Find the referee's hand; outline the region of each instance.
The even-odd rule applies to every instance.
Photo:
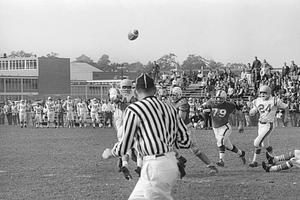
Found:
[[[111,149],[107,148],[103,151],[102,156],[103,159],[108,159],[114,156],[112,154],[111,152]]]

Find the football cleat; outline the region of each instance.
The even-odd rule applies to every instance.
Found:
[[[242,155],[239,157],[241,158],[244,165],[246,164],[245,151],[242,151]]]
[[[266,157],[268,161],[268,164],[273,165],[274,163],[274,157],[267,152],[266,153]]]
[[[255,168],[253,167],[258,167],[258,163],[255,161],[256,162],[251,162],[249,165],[249,167]]]
[[[210,168],[210,170],[208,174],[210,175],[214,175],[218,173],[218,171],[217,167],[213,165],[209,165],[208,168]]]
[[[272,167],[264,162],[262,162],[262,166],[263,168],[266,172],[270,172],[270,168]]]
[[[127,167],[123,166],[121,169],[121,171],[123,174],[126,180],[128,180],[132,179],[132,177],[130,173],[130,172]]]
[[[140,178],[141,172],[141,167],[137,167],[135,170],[135,171],[138,175]]]
[[[225,165],[224,161],[223,160],[219,160],[216,164],[221,167],[224,167]]]

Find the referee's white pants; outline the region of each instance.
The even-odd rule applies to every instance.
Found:
[[[142,168],[141,175],[136,185],[129,198],[129,200],[172,200],[171,191],[177,180],[179,176],[179,172],[177,164],[177,160],[175,157],[175,152],[170,152],[163,156],[155,158],[155,156],[147,156],[143,157],[143,164]]]

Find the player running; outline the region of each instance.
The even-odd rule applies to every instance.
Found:
[[[246,164],[245,153],[246,152],[239,149],[239,148],[232,144],[229,138],[230,135],[232,131],[232,128],[228,121],[229,117],[230,114],[234,112],[237,108],[236,104],[232,102],[226,101],[227,96],[226,92],[222,90],[218,90],[215,97],[209,100],[203,104],[203,107],[210,109],[211,109],[212,122],[214,134],[217,141],[217,146],[219,149],[219,159],[220,159],[217,163],[218,166],[223,167],[225,166],[224,159],[225,155],[225,151],[226,149],[238,154],[244,164]]]
[[[262,147],[263,148],[265,148],[267,152],[272,153],[272,148],[269,143],[269,138],[275,127],[274,128],[274,123],[277,109],[280,108],[285,109],[285,112],[288,113],[288,105],[282,102],[282,100],[276,97],[272,97],[271,94],[271,88],[265,85],[264,85],[260,87],[259,92],[259,97],[253,101],[253,107],[250,111],[248,115],[253,116],[259,111],[258,135],[255,139],[254,142],[255,151],[252,162],[249,165],[249,167],[256,167],[258,166],[257,159],[258,155],[260,155]]]
[[[179,115],[187,127],[190,128],[194,125],[191,124],[190,117],[189,113],[190,111],[190,106],[188,102],[185,98],[182,98],[182,91],[180,87],[173,87],[171,91],[171,103],[177,110],[179,114]],[[206,164],[209,169],[210,169],[209,174],[213,174],[218,173],[218,169],[214,166],[204,152],[203,153],[199,147],[198,147],[194,141],[191,141],[191,149],[194,154],[203,162]]]
[[[266,152],[266,156],[268,161],[268,164],[264,162],[262,162],[262,166],[265,170],[267,172],[276,172],[289,169],[293,167],[294,166],[296,166],[300,168],[300,150],[294,150],[294,151],[287,153],[289,154],[284,154],[277,156],[273,156]],[[281,164],[276,164],[277,162],[281,162],[279,161],[288,161]]]
[[[116,88],[110,88],[109,92],[111,101],[114,102],[115,106],[115,110],[113,116],[114,126],[117,131],[117,137],[119,142],[122,138],[122,127],[124,112],[128,105],[136,101],[136,98],[133,91],[133,85],[131,80],[127,79],[123,79],[120,83],[120,91]],[[118,164],[119,168],[119,172],[123,172],[124,175],[126,179],[132,178],[131,177],[131,175],[128,169],[128,163],[130,159],[130,158],[137,163],[137,167],[135,171],[139,176],[141,172],[142,163],[142,159],[141,155],[137,154],[135,149],[137,145],[133,145],[135,146],[123,156],[119,158],[119,162]]]

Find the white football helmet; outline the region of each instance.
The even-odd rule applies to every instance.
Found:
[[[215,101],[217,104],[221,104],[221,103],[225,102],[225,101],[227,97],[227,93],[223,90],[219,90],[216,92]]]
[[[125,93],[130,94],[132,92],[132,88],[133,84],[131,80],[127,79],[123,79],[120,83],[120,88],[122,93]]]
[[[271,95],[271,89],[270,87],[266,85],[262,85],[259,89],[259,97],[263,99],[264,100],[270,99],[269,98]]]
[[[179,87],[173,87],[171,91],[171,98],[173,102],[174,102],[178,100],[182,97],[182,89]]]

